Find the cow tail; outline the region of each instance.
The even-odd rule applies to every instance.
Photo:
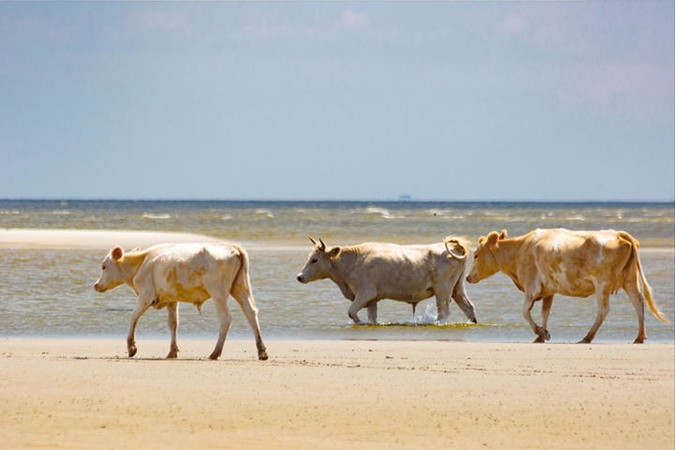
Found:
[[[448,237],[444,238],[444,244],[449,256],[456,260],[463,261],[465,260],[468,252],[466,248],[456,239]],[[455,250],[459,250],[461,254],[455,253]],[[453,244],[451,245],[455,248],[453,249],[450,248],[449,244]]]
[[[627,233],[620,232],[619,237],[626,239],[631,243],[631,258],[636,264],[643,290],[643,295],[649,309],[655,317],[665,323],[669,323],[668,319],[666,318],[658,308],[653,298],[652,290],[645,277],[642,267],[638,251],[639,247],[639,242]]]
[[[240,260],[240,267],[238,272],[235,278],[235,283],[240,283],[249,295],[252,305],[255,306],[255,301],[253,297],[249,272],[249,258],[247,253],[245,249],[237,244],[236,248],[238,252],[238,256]]]

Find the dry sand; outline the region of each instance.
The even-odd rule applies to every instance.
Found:
[[[253,341],[227,341],[221,361],[205,360],[215,342],[183,339],[179,360],[163,360],[169,341],[140,341],[137,358],[126,359],[124,340],[0,339],[0,449],[43,448],[93,449],[251,448],[334,449],[342,448],[581,449],[672,449],[674,445],[674,344],[596,344],[590,345],[372,341],[268,341],[269,361],[257,361]]]

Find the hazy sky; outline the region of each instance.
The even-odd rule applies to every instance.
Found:
[[[418,200],[674,200],[675,194],[674,1],[528,2],[160,2],[38,2],[0,2],[0,198],[299,199],[395,200],[404,193]]]

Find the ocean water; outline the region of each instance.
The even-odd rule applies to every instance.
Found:
[[[358,326],[351,323],[346,314],[349,303],[332,282],[325,280],[302,285],[295,278],[312,248],[307,235],[323,238],[328,245],[349,245],[367,241],[406,243],[434,243],[449,235],[460,237],[474,246],[481,235],[505,229],[513,237],[537,228],[608,229],[626,230],[640,241],[643,268],[659,307],[671,321],[675,321],[675,207],[667,203],[456,203],[434,202],[254,202],[206,201],[0,201],[0,228],[151,230],[196,233],[242,243],[250,254],[252,282],[264,339],[380,339],[529,342],[535,337],[521,314],[522,295],[505,275],[498,274],[466,289],[476,308],[479,324],[469,324],[457,306],[451,305],[449,323],[435,324],[436,307],[433,298],[419,304],[414,319],[410,305],[388,300],[379,302],[379,325]],[[93,290],[106,251],[74,249],[0,249],[0,337],[21,336],[62,337],[125,337],[136,298],[132,290],[124,285],[101,295]],[[584,299],[556,296],[549,322],[552,342],[575,342],[584,337],[596,317],[595,297]],[[594,342],[632,342],[637,333],[637,318],[627,296],[622,291],[610,300],[611,310]],[[179,338],[216,338],[218,325],[212,302],[206,302],[200,314],[189,304],[181,304]],[[165,311],[149,310],[139,321],[136,338],[168,338]],[[673,342],[674,324],[663,324],[646,311],[649,342]],[[235,300],[229,301],[234,318],[229,339],[254,339]],[[537,321],[540,309],[536,304],[532,314]]]

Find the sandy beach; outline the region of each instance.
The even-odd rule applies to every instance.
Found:
[[[266,340],[270,360],[258,362],[253,340],[227,340],[221,360],[207,361],[215,341],[179,339],[179,360],[165,360],[169,341],[138,339],[138,355],[129,360],[124,339],[37,339],[0,337],[0,449],[58,448],[77,449],[287,448],[298,449],[386,448],[539,449],[673,449],[675,440],[675,345],[671,343],[577,345],[438,341],[350,340]],[[168,241],[195,240],[195,235],[147,233],[22,230],[0,230],[0,248],[39,247],[108,248],[113,245],[142,246]]]
[[[137,358],[127,359],[123,340],[0,339],[0,429],[2,449],[43,448],[96,449],[118,448],[292,448],[296,449],[367,448],[424,448],[673,449],[674,438],[674,348],[672,344],[631,345],[625,344],[580,345],[374,341],[268,341],[269,361],[257,361],[253,341],[227,341],[222,359],[216,362],[207,360],[213,341],[183,340],[179,360],[164,360],[168,341],[140,341]]]

